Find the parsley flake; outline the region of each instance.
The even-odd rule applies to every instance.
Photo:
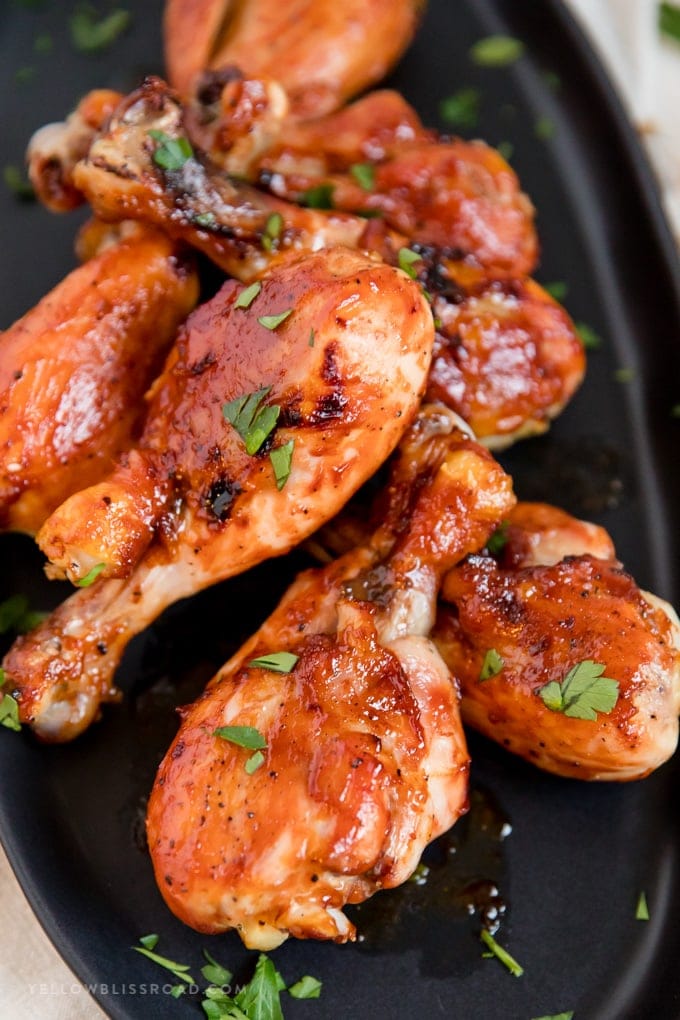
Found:
[[[504,666],[504,661],[496,649],[492,648],[486,652],[480,671],[479,681],[483,682],[499,674],[502,670]]]
[[[194,154],[192,147],[188,139],[183,137],[175,138],[160,130],[152,129],[147,133],[153,140],[159,143],[154,152],[152,157],[155,164],[164,170],[171,172],[180,170]]]
[[[178,999],[186,992],[187,986],[184,984],[178,984],[171,987],[170,994],[173,998]]]
[[[515,977],[521,977],[524,971],[520,964],[501,946],[495,940],[488,930],[482,929],[480,936],[482,941],[488,948],[491,953],[498,958]]]
[[[441,100],[439,104],[439,115],[441,120],[450,125],[461,128],[473,129],[477,126],[480,102],[480,92],[475,88],[464,88]]]
[[[417,279],[417,274],[412,265],[416,262],[421,261],[422,256],[408,247],[401,247],[398,253],[398,264],[400,269],[404,272],[412,279]]]
[[[502,521],[489,538],[486,544],[486,548],[489,553],[494,556],[498,556],[504,549],[509,539],[508,529],[509,525],[508,521]]]
[[[243,396],[223,405],[222,411],[223,415],[233,426],[243,440],[248,454],[252,455],[257,452],[274,429],[280,413],[280,405],[267,405],[262,408],[262,402],[270,391],[271,387],[266,387],[258,391]]]
[[[82,577],[74,582],[77,587],[84,588],[89,587],[99,576],[106,567],[106,563],[102,562],[95,565]]]
[[[31,201],[35,199],[35,193],[32,185],[21,169],[15,165],[6,165],[3,170],[3,178],[5,185],[14,195],[20,201]]]
[[[261,750],[257,750],[254,754],[249,757],[245,764],[245,770],[247,774],[252,775],[255,771],[261,767],[265,760],[265,756]]]
[[[680,43],[680,7],[674,4],[663,2],[659,4],[658,15],[658,23],[660,32],[667,37]]]
[[[283,489],[291,473],[292,463],[295,441],[291,440],[281,446],[271,450],[269,456],[273,468],[277,488],[279,491]]]
[[[542,140],[548,140],[555,136],[556,130],[554,122],[548,116],[540,116],[534,125],[534,136]]]
[[[640,892],[636,908],[635,917],[636,920],[645,921],[650,921],[650,916],[645,891]]]
[[[233,306],[238,309],[248,309],[250,306],[261,291],[261,284],[259,281],[252,284],[240,292]]]
[[[563,302],[568,293],[568,285],[563,281],[554,281],[543,285],[545,291],[557,301]]]
[[[17,701],[9,694],[0,695],[0,725],[15,732],[21,731],[21,724],[19,721],[19,711]],[[7,678],[4,670],[0,668],[0,689],[5,685]]]
[[[217,220],[215,216],[212,212],[206,212],[196,215],[193,221],[199,227],[207,229],[214,229],[217,225]]]
[[[375,187],[375,168],[373,164],[369,163],[357,163],[350,166],[350,172],[352,176],[363,189],[367,191],[372,191]]]
[[[258,959],[253,977],[249,983],[238,994],[234,1000],[239,1009],[248,1017],[257,1018],[261,1020],[284,1020],[280,1002],[280,993],[285,987],[283,980],[270,959],[264,954],[260,954]]]
[[[557,1014],[548,1015],[536,1018],[533,1018],[533,1020],[571,1020],[574,1016],[574,1011],[570,1011]]]
[[[24,633],[29,630],[47,615],[30,611],[28,598],[22,594],[14,594],[0,604],[0,634],[13,630],[19,633]]]
[[[217,728],[214,732],[214,735],[238,746],[250,750],[257,750],[267,748],[267,743],[264,737],[256,728],[248,726],[225,726]]]
[[[298,661],[298,656],[289,652],[284,651],[271,653],[255,658],[249,662],[249,666],[268,670],[284,674],[290,673]]]
[[[612,711],[618,701],[619,685],[618,681],[602,676],[606,667],[591,660],[584,660],[571,668],[562,682],[551,681],[537,692],[546,707],[552,711],[562,713],[567,717],[593,721],[597,720],[597,713],[608,714]]]
[[[635,377],[635,370],[630,367],[622,367],[615,370],[614,376],[616,381],[622,383],[627,383],[632,381]]]
[[[201,973],[204,978],[213,985],[222,986],[229,985],[232,979],[232,973],[220,965],[211,955],[208,951],[204,949],[203,954],[208,964],[201,968]]]
[[[517,61],[524,54],[524,45],[518,38],[502,35],[493,35],[478,40],[469,51],[471,60],[480,67],[506,67]]]
[[[273,331],[277,329],[279,325],[285,321],[292,313],[293,309],[291,308],[277,314],[262,316],[258,318],[258,322],[267,329]]]
[[[578,322],[574,324],[576,332],[585,350],[589,350],[598,349],[602,344],[602,339],[589,325],[583,322]]]
[[[170,972],[181,983],[187,982],[194,985],[194,981],[189,972],[189,965],[179,964],[174,961],[155,953],[145,945],[132,947],[134,950]],[[140,942],[156,939],[151,943],[155,946],[158,940],[158,936],[145,936]]]
[[[334,208],[333,199],[334,186],[329,183],[324,183],[310,189],[301,194],[299,200],[301,204],[310,208],[325,210],[329,210]]]
[[[496,147],[498,152],[507,163],[511,158],[514,152],[514,145],[508,141],[500,141]]]
[[[305,975],[294,984],[288,988],[288,992],[293,998],[300,999],[315,999],[320,997],[322,982],[311,976]]]
[[[156,934],[150,934],[139,938],[140,944],[145,948],[149,950],[154,950],[159,940],[159,936]]]
[[[70,30],[72,43],[76,49],[82,52],[92,53],[99,52],[110,47],[129,26],[131,17],[128,11],[121,9],[115,9],[103,18],[97,21],[97,13],[89,6],[83,6],[73,14],[70,20]]]
[[[273,244],[280,236],[284,221],[280,213],[276,212],[269,215],[264,227],[261,243],[263,248],[268,251],[272,251]]]

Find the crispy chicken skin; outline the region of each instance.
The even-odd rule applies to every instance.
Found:
[[[40,541],[62,571],[74,580],[85,577],[92,567],[105,562],[103,576],[63,604],[36,631],[14,645],[3,664],[19,700],[22,717],[47,739],[69,739],[94,718],[100,701],[111,699],[114,670],[128,641],[172,602],[293,547],[336,512],[389,455],[415,413],[426,381],[433,336],[431,313],[417,285],[404,274],[356,252],[336,249],[285,263],[262,281],[261,289],[247,307],[235,307],[244,288],[233,281],[191,315],[153,389],[142,438],[108,480],[69,499],[42,528]],[[263,403],[281,408],[276,427],[260,451],[251,456],[233,425],[223,417],[223,404],[269,387]],[[279,490],[269,452],[294,441],[290,475]],[[258,319],[293,309],[277,328],[267,328]]]
[[[167,0],[164,27],[166,65],[170,82],[184,96],[189,96],[204,70],[237,66],[249,76],[277,78],[290,95],[291,115],[296,118],[318,116],[340,107],[349,98],[383,79],[412,41],[424,0],[345,0],[340,4],[327,0],[197,0]]]
[[[333,564],[301,575],[257,634],[228,662],[195,705],[183,712],[182,726],[158,773],[149,805],[148,838],[157,879],[169,907],[185,921],[201,931],[216,932],[235,927],[249,948],[272,949],[289,935],[346,941],[356,934],[341,907],[403,882],[415,869],[425,844],[452,825],[466,807],[468,758],[458,712],[456,686],[427,637],[442,572],[483,541],[513,502],[510,479],[484,450],[457,430],[452,415],[441,407],[425,409],[401,444],[393,469],[384,520],[372,540]],[[267,741],[262,765],[250,775],[245,768],[249,753],[214,734],[223,725],[256,727]],[[299,656],[291,674],[283,675],[252,664],[253,658],[285,649]]]
[[[615,559],[607,534],[543,505],[521,504],[509,518],[508,541],[499,561],[488,555],[473,555],[446,575],[433,639],[461,686],[464,722],[545,770],[565,776],[596,780],[630,780],[644,777],[670,757],[677,746],[680,703],[680,625],[671,607],[641,590]],[[569,717],[546,707],[537,692],[551,681],[562,682],[571,668],[587,659],[603,665],[606,676],[619,682],[618,700],[610,713],[598,713],[595,721]],[[504,662],[499,674],[480,682],[480,672],[487,650],[494,648]]]
[[[74,271],[0,337],[0,388],[2,413],[0,417],[0,524],[3,528],[34,533],[61,502],[77,489],[97,481],[109,472],[114,458],[133,441],[142,413],[143,395],[160,367],[178,326],[197,302],[198,283],[192,260],[164,235],[149,229],[137,230],[134,237],[115,245]]]
[[[563,409],[583,381],[586,365],[584,349],[567,312],[532,279],[494,278],[462,262],[445,261],[430,263],[423,282],[433,297],[433,310],[437,323],[434,354],[428,385],[428,399],[443,401],[469,423],[478,438],[492,449],[501,449],[520,438],[544,432]]]

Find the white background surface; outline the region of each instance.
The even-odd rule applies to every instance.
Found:
[[[657,29],[657,0],[567,0],[588,31],[606,63],[643,138],[658,174],[669,216],[680,242],[680,45],[660,39]],[[29,909],[0,848],[0,902],[2,906],[3,934],[0,956],[0,1020],[97,1020],[104,1015],[57,955]]]

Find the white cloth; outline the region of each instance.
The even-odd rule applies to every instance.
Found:
[[[680,45],[660,38],[657,28],[657,0],[569,0],[570,5],[588,31],[607,65],[642,136],[658,174],[668,213],[680,242],[680,117]],[[75,979],[49,942],[30,910],[0,849],[0,900],[6,933],[0,955],[0,1020],[101,1020],[103,1013]]]

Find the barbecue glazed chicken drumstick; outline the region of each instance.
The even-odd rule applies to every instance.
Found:
[[[108,127],[91,146],[88,156],[69,172],[100,216],[113,220],[127,215],[159,224],[168,232],[199,248],[226,271],[247,282],[260,276],[283,252],[329,247],[338,243],[379,251],[387,261],[399,262],[399,249],[409,243],[406,237],[389,229],[384,221],[303,208],[230,180],[194,155],[169,172],[154,161],[158,158],[159,141],[150,132],[163,132],[176,140],[186,137],[185,111],[165,85],[154,78],[120,104]],[[410,268],[431,296],[437,326],[435,357],[428,391],[428,399],[443,401],[461,415],[488,446],[503,447],[516,438],[545,430],[582,382],[585,362],[582,345],[566,312],[532,280],[482,268],[431,245],[417,244],[410,252],[421,256]],[[456,208],[473,203],[479,231],[507,258],[527,262],[535,236],[530,218],[514,203],[522,196],[509,167],[498,174],[515,197],[504,201],[501,188],[481,174],[477,197],[455,188],[438,192],[442,209],[456,220]],[[362,140],[370,150],[390,152],[406,115],[388,105],[382,133],[374,124],[372,137],[361,109],[356,117],[360,121],[354,134],[349,129],[335,141],[347,160]],[[403,179],[400,193],[420,212],[417,174]],[[512,241],[512,226],[517,221],[516,241]],[[475,181],[472,170],[462,178]],[[478,245],[471,254],[484,254]]]
[[[521,503],[508,518],[507,541],[498,559],[488,555],[473,555],[450,571],[445,580],[433,637],[446,662],[460,681],[464,722],[542,768],[560,775],[586,779],[630,780],[644,777],[675,753],[680,705],[680,624],[670,605],[639,589],[615,558],[613,546],[605,531],[577,521],[552,507]]]
[[[99,574],[95,582],[70,598],[7,655],[4,666],[23,715],[45,739],[69,739],[95,718],[100,701],[113,698],[113,674],[127,642],[172,602],[292,548],[336,512],[390,454],[415,413],[425,384],[433,337],[432,314],[418,286],[403,273],[356,252],[336,249],[284,263],[249,292],[232,280],[189,317],[152,392],[145,427],[137,446],[124,455],[111,478],[70,498],[42,527],[39,541],[55,562],[53,571],[81,582]]]
[[[408,46],[416,30],[423,0],[345,0],[340,5],[332,0],[244,0],[167,0],[164,21],[165,55],[170,82],[185,98],[198,86],[203,71],[237,66],[250,76],[278,78],[290,96],[291,115],[296,118],[324,115],[384,78]]]
[[[458,710],[458,689],[428,638],[442,573],[485,539],[513,502],[510,480],[489,454],[457,429],[450,411],[431,407],[424,409],[398,450],[383,523],[371,542],[327,567],[301,574],[268,621],[215,678],[203,696],[183,714],[181,729],[160,768],[148,807],[148,841],[158,882],[168,905],[181,919],[201,931],[218,932],[235,927],[250,948],[272,949],[290,935],[344,941],[354,938],[354,928],[341,908],[408,879],[428,842],[449,828],[466,808],[468,758]],[[247,726],[259,734],[260,757],[225,739],[241,732]],[[282,671],[281,651],[290,656]]]
[[[158,371],[179,325],[195,305],[198,295],[198,282],[191,258],[161,233],[137,225],[129,238],[113,246],[74,271],[31,310],[0,336],[0,528],[35,533],[54,509],[73,492],[107,475],[116,456],[133,441],[140,422],[144,393]]]

